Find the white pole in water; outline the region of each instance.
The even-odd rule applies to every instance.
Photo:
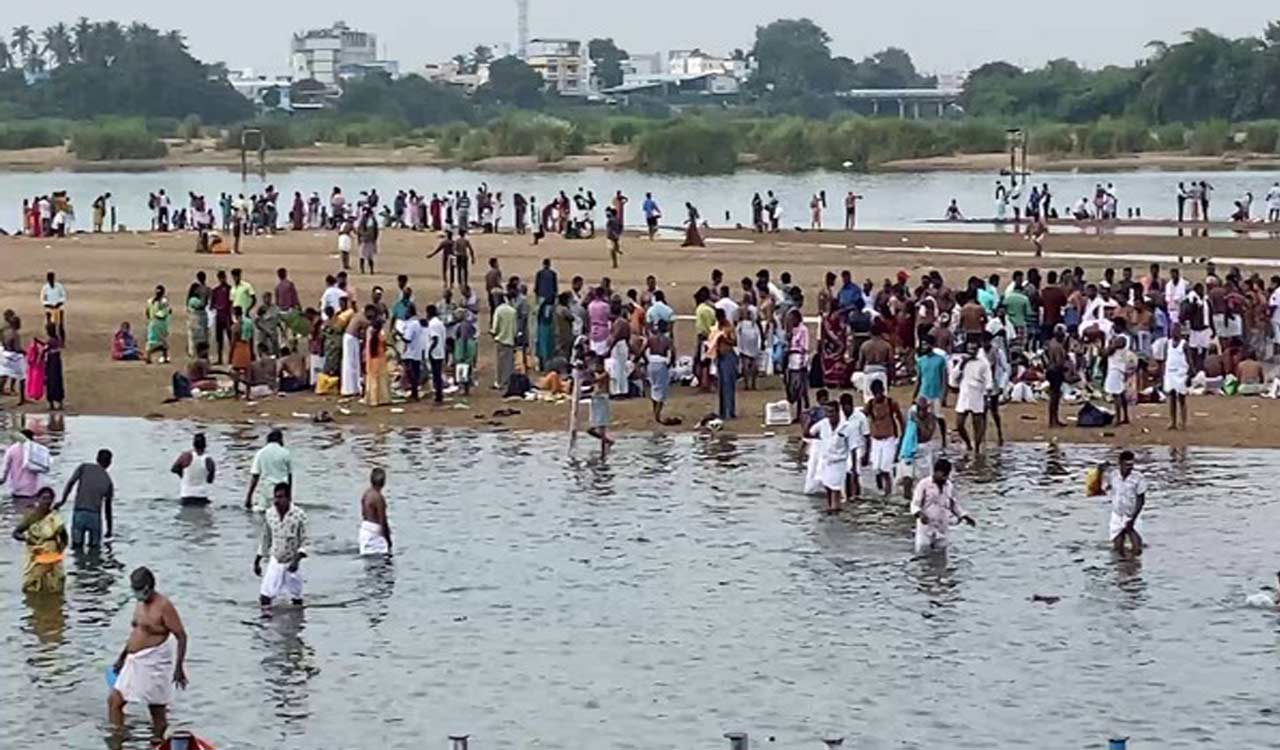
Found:
[[[450,746],[450,750],[468,750],[468,743],[469,735],[449,735]]]
[[[743,732],[729,732],[723,736],[730,740],[730,750],[749,750],[749,738],[747,733]]]

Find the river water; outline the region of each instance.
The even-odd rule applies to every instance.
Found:
[[[1101,747],[1108,736],[1132,735],[1140,748],[1277,747],[1280,727],[1280,617],[1241,606],[1246,595],[1274,579],[1280,460],[1269,451],[1151,448],[1138,457],[1151,482],[1147,553],[1140,563],[1115,560],[1104,543],[1107,508],[1081,495],[1083,469],[1104,455],[1102,448],[1017,445],[959,469],[958,489],[980,525],[959,532],[948,561],[912,560],[910,523],[900,502],[862,501],[838,521],[819,514],[820,501],[801,495],[800,445],[781,439],[626,436],[606,464],[585,449],[567,461],[560,436],[407,430],[356,434],[308,426],[289,429],[300,502],[309,514],[313,555],[305,563],[308,608],[263,619],[256,604],[255,523],[238,507],[252,453],[264,440],[265,426],[204,426],[220,469],[216,500],[209,509],[181,509],[168,465],[196,425],[81,416],[51,435],[58,483],[105,444],[116,451],[117,538],[102,560],[70,563],[66,603],[25,601],[19,590],[21,545],[11,541],[0,565],[0,620],[6,656],[0,663],[0,747],[94,747],[105,737],[103,671],[126,637],[131,609],[128,570],[146,563],[180,609],[191,635],[190,689],[177,698],[172,720],[228,748],[442,748],[449,733],[471,733],[474,747],[721,748],[725,731],[748,730],[758,745],[814,749],[823,736],[846,736],[858,750],[900,748]],[[385,465],[397,554],[392,566],[356,558],[357,500],[370,464]],[[144,711],[134,709],[130,727],[145,737]],[[1031,602],[1033,594],[1061,596],[1055,606]],[[6,529],[17,514],[5,505]]]
[[[746,171],[727,176],[688,177],[648,175],[628,170],[588,169],[580,172],[495,173],[441,168],[316,168],[269,173],[265,179],[254,176],[242,183],[237,169],[196,168],[151,172],[0,172],[0,226],[10,230],[18,226],[22,199],[67,189],[77,209],[77,227],[88,228],[92,199],[105,192],[113,193],[119,222],[132,229],[149,227],[148,195],[163,188],[171,197],[177,210],[191,191],[216,201],[221,192],[252,194],[273,184],[285,197],[281,210],[282,224],[294,190],[306,196],[314,191],[326,198],[334,185],[350,195],[373,188],[388,202],[400,189],[443,194],[449,190],[473,190],[482,183],[508,194],[507,225],[511,223],[510,193],[519,192],[545,200],[562,189],[570,195],[579,187],[592,190],[603,202],[618,189],[632,199],[626,218],[629,225],[642,223],[640,207],[645,192],[652,192],[666,213],[666,223],[677,224],[685,218],[684,201],[693,202],[712,225],[749,224],[751,194],[772,189],[782,203],[784,226],[809,225],[809,199],[825,189],[829,204],[824,221],[828,228],[843,227],[843,195],[851,190],[865,197],[858,210],[858,226],[870,229],[919,228],[925,219],[940,219],[954,197],[967,217],[993,217],[995,174],[975,172],[948,172],[863,174],[821,171],[784,175]],[[1211,217],[1225,221],[1235,200],[1250,190],[1255,197],[1253,214],[1265,216],[1264,195],[1280,178],[1280,171],[1240,171],[1197,174],[1182,172],[1145,171],[1129,173],[1047,173],[1033,177],[1037,184],[1047,181],[1062,213],[1078,198],[1092,195],[1096,185],[1114,183],[1122,212],[1138,207],[1146,218],[1173,218],[1176,214],[1177,182],[1204,178],[1214,186]],[[991,231],[991,226],[947,225],[952,230]]]

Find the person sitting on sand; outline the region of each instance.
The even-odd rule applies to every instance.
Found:
[[[116,361],[136,361],[142,357],[135,338],[132,333],[130,324],[126,321],[122,322],[113,336],[111,351],[111,358]]]
[[[258,356],[245,368],[235,370],[234,393],[238,399],[242,385],[246,400],[250,399],[255,388],[265,386],[271,393],[275,393],[277,386],[277,358],[272,356],[266,344],[258,344]]]
[[[1261,394],[1263,390],[1264,374],[1262,364],[1256,359],[1252,350],[1246,349],[1243,354],[1240,362],[1236,365],[1235,374],[1239,381],[1237,394],[1248,396]]]

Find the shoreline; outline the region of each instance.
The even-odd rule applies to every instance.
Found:
[[[42,320],[37,293],[47,269],[55,269],[68,290],[68,345],[65,355],[68,415],[210,420],[231,423],[301,423],[322,408],[332,413],[335,425],[401,429],[476,428],[563,434],[567,429],[568,403],[506,402],[488,388],[476,388],[466,408],[405,404],[401,413],[304,393],[258,401],[185,401],[166,405],[172,372],[185,364],[186,314],[179,301],[196,270],[244,268],[246,278],[260,290],[269,289],[277,267],[288,267],[305,304],[315,304],[325,275],[336,267],[331,234],[306,231],[247,238],[242,256],[195,255],[192,236],[184,233],[79,235],[58,241],[0,237],[0,262],[10,271],[0,282],[0,299],[24,318],[24,343]],[[649,242],[627,233],[621,269],[611,270],[604,242],[551,239],[535,247],[524,237],[508,234],[475,236],[477,259],[499,258],[504,274],[530,279],[541,258],[551,258],[565,287],[572,274],[592,280],[609,274],[619,289],[642,288],[645,275],[656,272],[678,315],[692,312],[691,297],[715,266],[731,281],[765,267],[789,271],[807,291],[817,288],[825,271],[853,268],[858,276],[879,280],[904,269],[914,274],[937,267],[950,278],[1008,272],[1014,268],[1082,265],[1096,276],[1104,266],[1147,265],[1132,259],[1134,250],[1170,258],[1238,257],[1246,269],[1274,273],[1261,263],[1280,263],[1280,239],[1056,235],[1041,262],[1030,257],[1030,245],[1019,235],[929,231],[788,232],[761,236],[746,230],[710,230],[707,248],[681,249],[674,241]],[[1046,430],[1044,405],[1011,405],[1003,410],[1008,441],[1280,448],[1280,400],[1204,397],[1191,399],[1191,432],[1167,432],[1163,406],[1141,406],[1133,427]],[[394,291],[396,274],[408,274],[419,303],[436,302],[441,290],[438,265],[424,259],[435,235],[397,230],[384,233],[377,275],[351,277],[361,300],[375,283]],[[108,355],[111,334],[123,319],[142,335],[142,308],[155,283],[164,283],[175,309],[170,336],[174,365],[112,362]],[[628,433],[693,432],[699,420],[715,409],[715,395],[675,386],[665,414],[683,419],[681,427],[656,427],[647,398],[615,403],[612,430]],[[762,379],[763,391],[738,393],[740,419],[723,434],[796,434],[797,428],[763,428],[763,404],[784,398],[778,379]],[[493,345],[482,335],[478,376],[493,377]],[[677,324],[677,352],[688,352],[693,343],[692,325]],[[15,411],[13,398],[5,396],[4,412],[45,413],[43,402]],[[900,404],[911,398],[908,386],[893,391]],[[499,419],[494,410],[517,408],[521,414]],[[1188,275],[1199,277],[1201,265],[1186,261]],[[480,328],[487,327],[487,306],[482,306]]]
[[[469,162],[441,157],[432,146],[342,146],[335,144],[267,151],[266,173],[281,172],[299,168],[326,167],[405,169],[426,167],[493,172],[575,172],[594,168],[626,170],[635,168],[630,147],[607,144],[592,144],[584,154],[567,156],[558,162],[539,162],[535,156],[500,156]],[[199,168],[222,168],[232,172],[240,169],[239,151],[219,148],[209,139],[194,142],[168,141],[170,152],[162,158],[97,161],[80,161],[63,146],[0,151],[0,170],[33,173],[64,171],[84,173],[105,172],[155,172]],[[1117,173],[1157,170],[1176,172],[1222,172],[1256,170],[1280,170],[1280,155],[1235,152],[1217,156],[1196,156],[1183,152],[1144,152],[1101,158],[1031,154],[1027,163],[1030,170],[1046,173],[1090,172]],[[1008,168],[1008,153],[993,152],[892,160],[870,167],[864,174],[951,172],[997,173]],[[777,174],[795,174],[789,171],[765,169],[751,154],[741,154],[738,169]],[[257,172],[256,154],[248,155],[249,172]]]

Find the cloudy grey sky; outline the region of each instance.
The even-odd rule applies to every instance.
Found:
[[[1143,44],[1153,39],[1175,40],[1182,31],[1201,25],[1230,36],[1259,35],[1268,19],[1280,17],[1280,12],[1267,13],[1268,3],[1205,3],[1200,0],[1120,0],[1102,5],[1078,5],[1079,11],[1070,16],[1071,3],[1020,3],[1013,0],[896,0],[887,4],[862,0],[652,0],[618,3],[583,0],[531,0],[531,35],[580,37],[611,36],[623,47],[637,53],[696,46],[718,53],[751,46],[755,27],[778,17],[811,17],[830,32],[835,53],[858,58],[890,45],[905,47],[924,71],[945,73],[965,69],[999,57],[1023,65],[1036,65],[1055,57],[1069,56],[1093,66],[1132,62],[1144,55]],[[302,27],[322,26],[339,19],[376,35],[406,72],[428,61],[444,59],[480,44],[514,43],[516,0],[357,3],[323,0],[266,3],[261,0],[222,0],[212,3],[185,3],[172,0],[121,0],[105,5],[87,0],[64,0],[55,4],[9,2],[0,24],[30,24],[38,30],[60,19],[71,23],[78,15],[101,18],[105,7],[121,21],[141,20],[162,28],[184,30],[197,56],[263,72],[287,71],[289,33]]]

